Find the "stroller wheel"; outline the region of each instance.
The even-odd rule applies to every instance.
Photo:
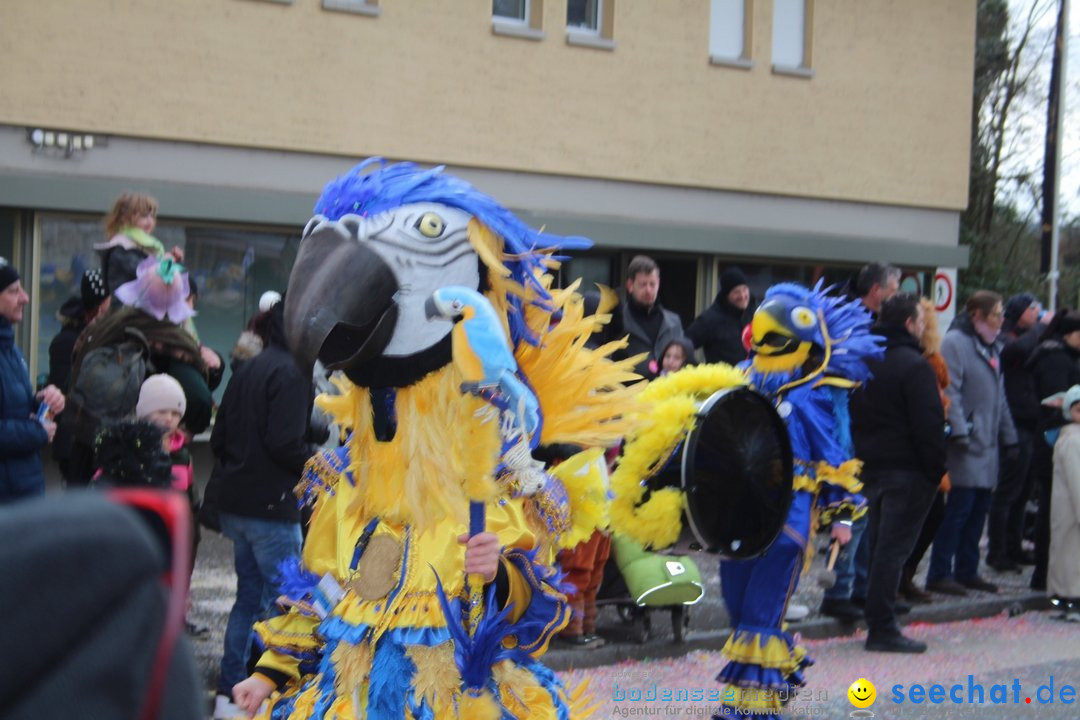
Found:
[[[671,618],[674,642],[678,644],[684,643],[689,626],[689,612],[685,605],[677,605],[672,607],[671,612]]]
[[[631,638],[638,644],[643,644],[647,642],[651,628],[651,621],[648,613],[643,611],[639,613],[634,614],[631,631]]]

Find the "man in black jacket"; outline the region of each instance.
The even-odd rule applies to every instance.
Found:
[[[1017,453],[1003,457],[999,481],[994,491],[989,517],[987,564],[998,571],[1020,571],[1020,564],[1034,564],[1034,557],[1022,550],[1022,534],[1025,509],[1033,481],[1032,460],[1039,434],[1037,426],[1042,408],[1031,368],[1025,365],[1053,314],[1039,318],[1040,304],[1032,293],[1021,293],[1008,299],[1004,306],[1005,318],[1001,335],[1004,345],[1000,355],[1007,401],[1017,430],[1018,442]]]
[[[739,268],[734,266],[726,269],[720,276],[720,288],[713,303],[695,319],[686,331],[686,335],[693,343],[695,348],[703,347],[706,363],[722,362],[734,365],[747,359],[748,352],[742,341],[743,330],[751,320],[755,309],[745,275]]]
[[[865,615],[869,629],[866,650],[888,652],[925,652],[926,644],[904,637],[896,620],[895,601],[903,564],[913,547],[945,471],[945,417],[933,370],[923,355],[918,340],[925,326],[917,296],[902,292],[883,302],[874,332],[887,338],[884,360],[868,362],[873,378],[853,394],[851,408],[853,439],[857,456],[863,461],[864,492],[869,502],[869,535],[870,559]]]
[[[650,369],[650,362],[658,368],[664,351],[672,341],[683,337],[682,321],[677,314],[664,308],[658,300],[660,281],[659,267],[653,259],[640,254],[632,259],[627,269],[626,297],[612,314],[614,322],[607,335],[612,338],[627,337],[628,347],[614,354],[615,360],[646,353],[646,357],[634,367],[634,371],[645,378],[650,379],[658,373]]]
[[[220,483],[219,518],[222,532],[233,541],[237,586],[236,599],[228,619],[218,683],[215,717],[234,717],[240,714],[231,703],[232,686],[248,677],[247,665],[254,621],[263,619],[274,597],[279,563],[301,552],[300,512],[293,492],[307,460],[319,449],[306,440],[312,403],[311,378],[299,370],[286,346],[283,325],[283,303],[277,304],[270,315],[266,349],[237,368],[226,389],[211,436],[211,447],[216,459],[214,474]]]

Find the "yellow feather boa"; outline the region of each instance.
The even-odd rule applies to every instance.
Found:
[[[719,390],[748,384],[744,372],[725,364],[690,366],[668,376],[652,381],[640,395],[630,418],[637,426],[628,438],[617,468],[612,476],[613,500],[611,510],[611,523],[613,530],[649,547],[662,548],[675,543],[681,531],[681,515],[684,505],[683,493],[675,488],[664,488],[652,492],[649,501],[642,503],[646,481],[662,468],[694,425],[699,404]]]

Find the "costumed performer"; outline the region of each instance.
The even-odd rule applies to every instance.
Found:
[[[826,294],[819,281],[812,290],[788,282],[769,288],[751,323],[751,358],[746,369],[751,386],[773,400],[787,427],[794,459],[794,493],[783,531],[766,553],[752,560],[721,560],[721,586],[734,630],[723,650],[730,661],[716,678],[728,687],[722,696],[724,705],[744,713],[776,715],[804,682],[802,670],[813,662],[783,627],[787,604],[796,587],[808,553],[808,543],[816,527],[854,518],[866,511],[859,480],[860,463],[853,457],[848,410],[849,391],[868,376],[865,359],[882,356],[881,338],[868,332],[873,320],[859,303]],[[836,523],[832,537],[842,543],[850,539],[850,529]]]
[[[552,290],[548,269],[558,265],[553,249],[587,247],[587,240],[546,235],[529,228],[496,201],[437,168],[430,170],[372,159],[327,186],[306,229],[285,298],[286,331],[298,363],[309,368],[316,359],[346,375],[341,394],[319,401],[350,434],[346,445],[311,459],[296,494],[315,507],[301,560],[284,566],[281,603],[289,612],[255,626],[264,648],[256,674],[234,687],[234,700],[251,713],[269,696],[262,718],[565,718],[582,716],[590,704],[583,688],[567,689],[538,659],[570,616],[558,573],[550,566],[554,552],[588,537],[600,522],[605,492],[598,473],[549,473],[529,452],[538,444],[606,445],[627,432],[632,361],[614,363],[606,359],[622,342],[591,349],[584,344],[601,320],[586,314],[575,288]],[[466,595],[465,572],[484,574],[484,606]],[[480,502],[486,511],[486,533],[468,533],[471,507]]]

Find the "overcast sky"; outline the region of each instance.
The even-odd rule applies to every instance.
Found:
[[[1022,100],[1016,112],[1012,114],[1010,142],[1016,150],[1009,170],[1025,169],[1036,172],[1040,186],[1045,137],[1045,100],[1048,88],[1052,55],[1052,39],[1060,0],[1009,0],[1014,36],[1019,35],[1021,25],[1025,22],[1030,10],[1034,7],[1038,18],[1027,61],[1037,64],[1032,93]],[[1062,153],[1061,198],[1066,215],[1080,215],[1080,0],[1070,0],[1069,37],[1065,122]],[[1017,195],[1021,207],[1039,207],[1029,196]]]

